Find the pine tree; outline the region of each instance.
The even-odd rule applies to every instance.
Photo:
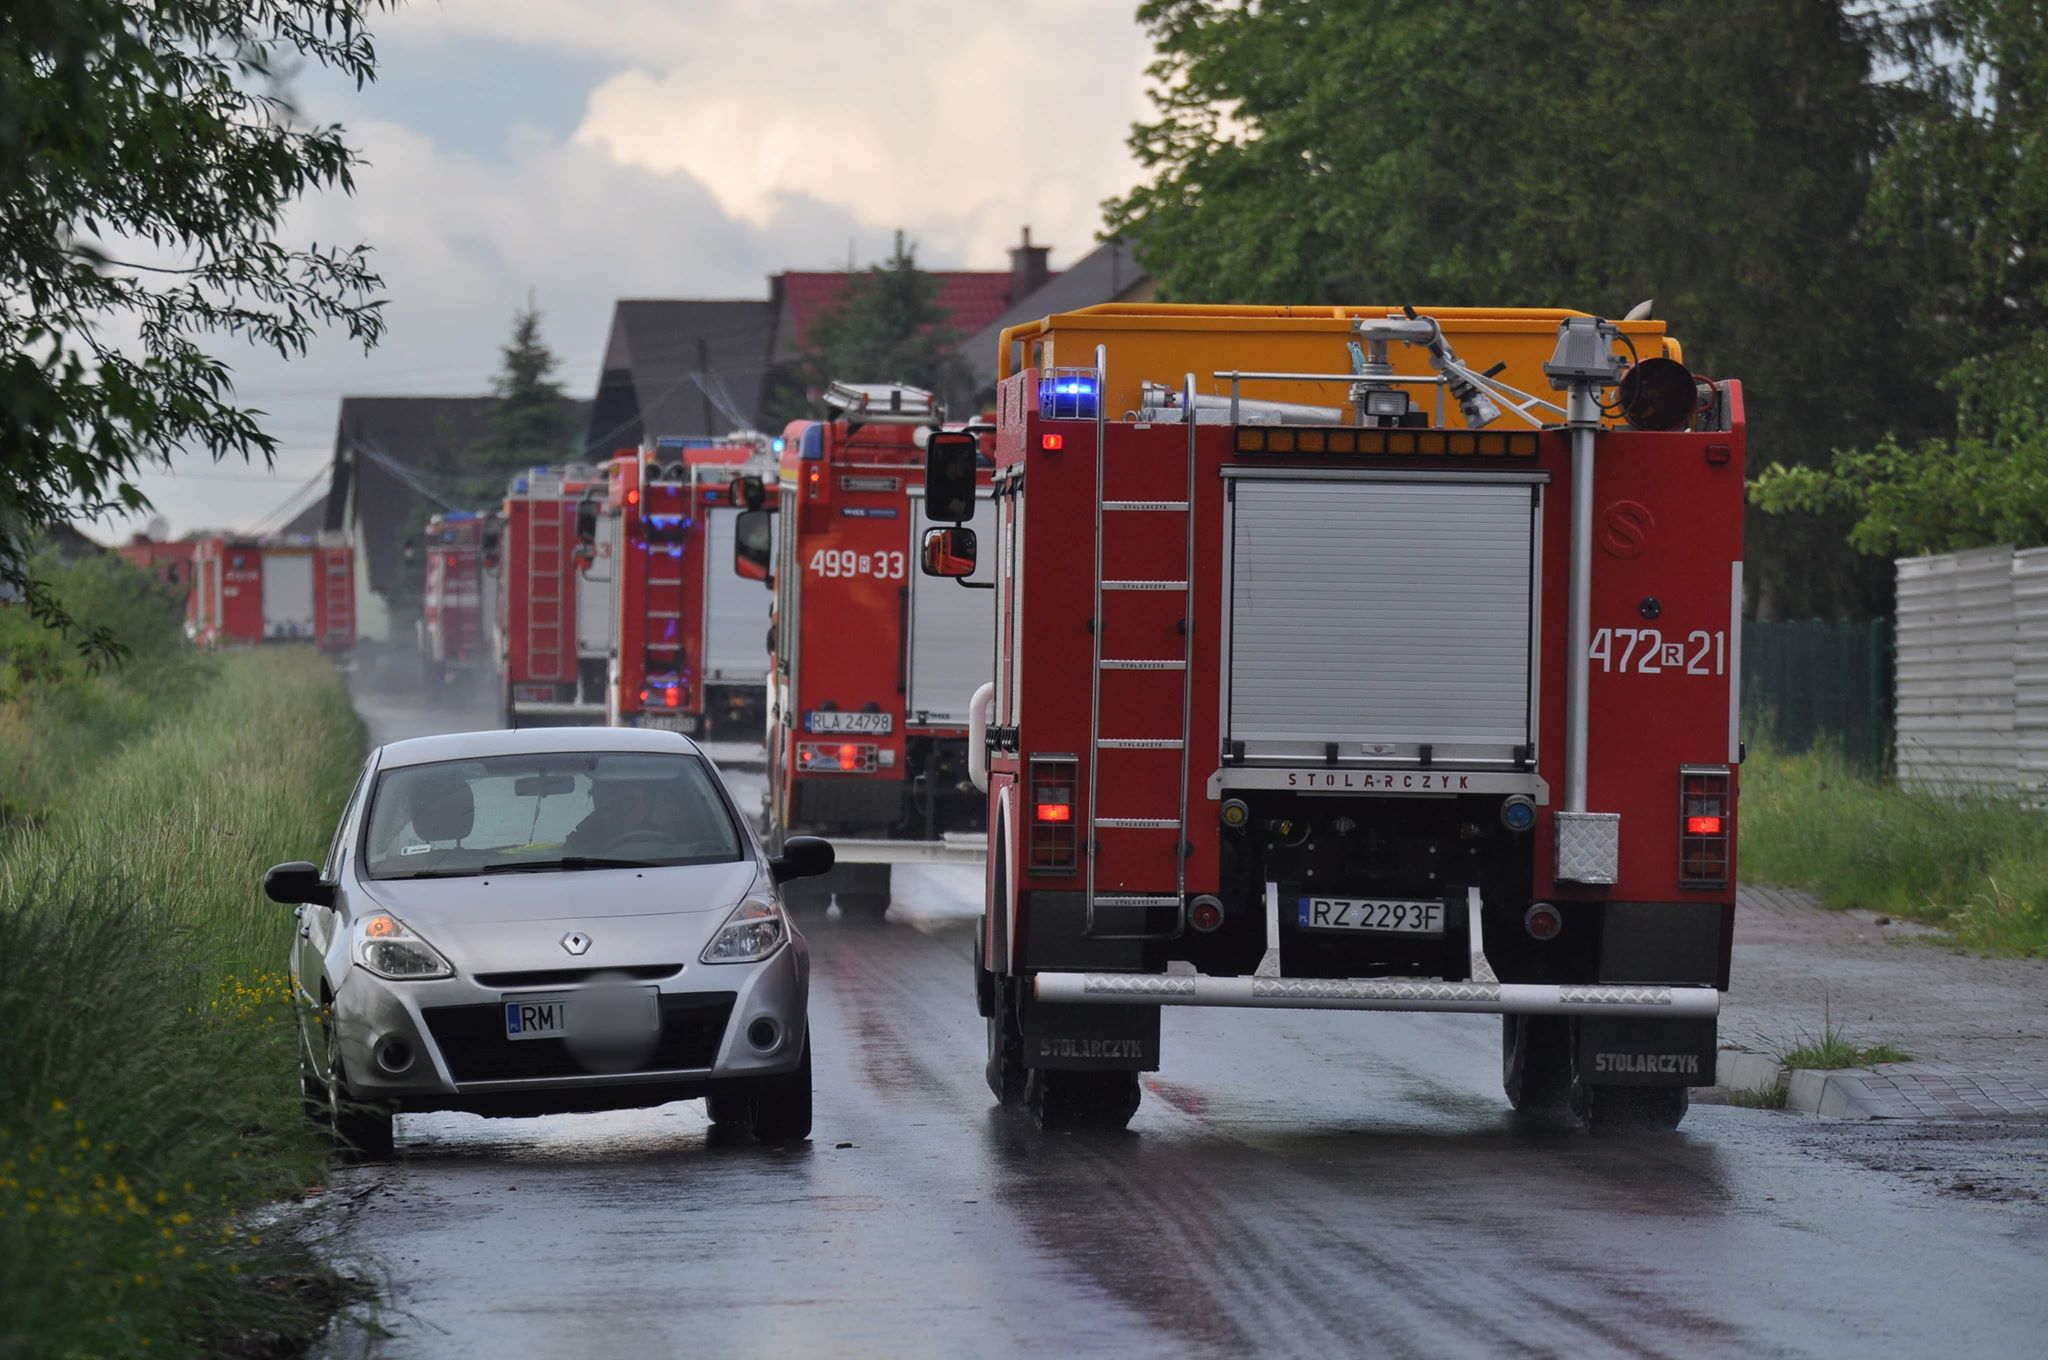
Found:
[[[770,405],[786,414],[823,413],[816,398],[830,382],[902,382],[930,390],[945,399],[971,388],[971,373],[956,351],[961,338],[938,303],[939,280],[917,266],[914,247],[899,229],[890,258],[850,275],[836,304],[813,321],[795,372],[772,381]]]

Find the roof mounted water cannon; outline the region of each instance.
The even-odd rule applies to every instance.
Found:
[[[1466,366],[1452,350],[1437,319],[1418,315],[1412,307],[1404,307],[1403,314],[1377,319],[1359,318],[1352,323],[1356,340],[1349,343],[1355,378],[1350,394],[1361,424],[1381,424],[1400,419],[1407,403],[1399,385],[1417,380],[1395,376],[1387,347],[1396,342],[1424,348],[1444,387],[1458,404],[1468,429],[1482,430],[1502,417],[1500,398],[1532,425],[1542,423],[1532,413],[1540,407],[1563,415],[1556,407],[1498,381],[1495,369],[1480,373]],[[1403,411],[1397,411],[1388,399],[1390,393],[1399,394]]]

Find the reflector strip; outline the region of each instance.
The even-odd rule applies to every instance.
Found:
[[[1241,425],[1235,428],[1234,447],[1238,454],[1323,454],[1343,456],[1490,458],[1534,458],[1540,450],[1540,435],[1534,431],[1498,432],[1494,431],[1397,429],[1272,425]]]

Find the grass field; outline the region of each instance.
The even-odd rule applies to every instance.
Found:
[[[1858,771],[1826,748],[1794,756],[1753,744],[1742,770],[1739,856],[1744,881],[1809,889],[1830,906],[1867,908],[1937,925],[1964,947],[1992,954],[2048,955],[2048,815],[2012,801],[1981,796],[1955,799],[1901,789]]]
[[[360,757],[362,735],[336,671],[311,653],[271,651],[212,658],[166,656],[113,676],[70,675],[0,696],[0,756],[20,797],[0,839],[0,1120],[0,1354],[68,1356],[253,1353],[259,1338],[286,1338],[316,1325],[335,1287],[299,1246],[263,1231],[266,1207],[322,1180],[326,1153],[298,1114],[291,1010],[282,976],[290,913],[261,897],[261,870],[279,859],[319,859]]]

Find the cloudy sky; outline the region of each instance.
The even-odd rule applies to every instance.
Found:
[[[381,77],[364,91],[312,74],[297,89],[309,117],[343,122],[369,162],[354,196],[309,200],[294,220],[293,239],[370,242],[386,282],[388,337],[368,358],[335,339],[290,365],[262,355],[235,360],[239,387],[285,446],[273,479],[255,469],[196,460],[142,482],[175,534],[198,527],[254,528],[327,464],[340,394],[465,394],[486,390],[513,310],[532,289],[571,394],[592,392],[611,305],[618,296],[762,297],[774,271],[870,262],[904,226],[929,266],[1000,268],[1025,223],[1061,267],[1093,244],[1101,202],[1135,178],[1123,136],[1145,109],[1143,69],[1149,53],[1129,0],[415,0],[375,23]]]

